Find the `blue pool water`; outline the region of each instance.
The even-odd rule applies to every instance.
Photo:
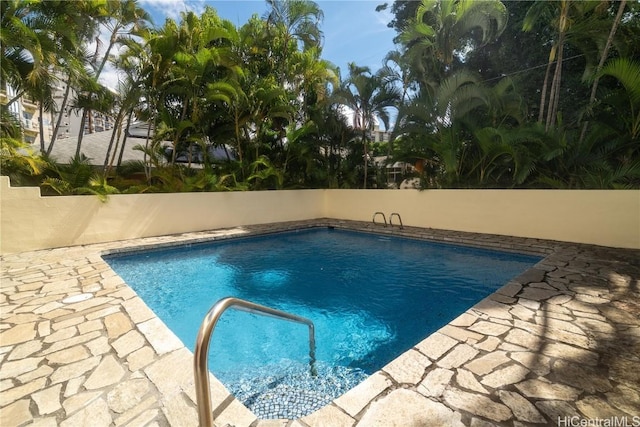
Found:
[[[307,326],[229,309],[222,315],[211,340],[209,368],[231,391],[261,418],[294,418],[312,412],[349,389],[520,273],[539,261],[539,257],[332,229],[313,229],[127,255],[105,257],[108,263],[188,347],[193,349],[199,325],[211,306],[223,297],[233,296],[309,318],[315,323],[319,377],[311,377],[308,372],[309,358]]]

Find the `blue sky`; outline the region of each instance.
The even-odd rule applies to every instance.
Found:
[[[359,66],[367,65],[374,72],[380,68],[387,52],[394,49],[393,40],[396,34],[394,30],[387,27],[387,23],[394,17],[389,11],[375,12],[376,6],[387,1],[390,5],[392,0],[349,0],[345,1],[335,0],[330,1],[315,0],[324,13],[324,20],[321,26],[324,36],[323,52],[322,57],[340,67],[343,77],[346,73],[348,62],[354,62]],[[178,20],[181,12],[191,10],[199,14],[207,4],[216,9],[221,17],[228,19],[238,26],[244,25],[253,13],[261,16],[266,12],[267,6],[265,0],[140,0],[140,5],[152,15],[155,24],[159,26],[163,24],[166,17]]]

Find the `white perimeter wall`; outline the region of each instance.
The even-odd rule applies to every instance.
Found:
[[[405,225],[464,231],[529,237],[619,247],[640,249],[640,191],[555,190],[307,190],[244,192],[112,195],[106,204],[91,196],[41,197],[38,188],[10,187],[8,178],[3,176],[0,180],[0,253],[11,253],[23,251],[205,230],[254,224],[323,218],[371,221],[374,212],[381,211],[388,217],[393,212],[399,212]]]
[[[393,211],[399,213],[405,225],[442,229],[555,240],[615,247],[640,249],[640,190],[617,191],[613,190],[428,190],[424,191],[406,190],[331,190],[325,206],[325,217],[370,221],[375,211],[382,211],[388,218]]]

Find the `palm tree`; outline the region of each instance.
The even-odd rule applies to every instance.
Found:
[[[612,113],[610,119],[617,117],[619,120],[607,120],[608,123],[614,123],[617,121],[622,123],[621,129],[630,143],[635,143],[636,154],[640,154],[640,150],[637,143],[640,138],[640,63],[626,58],[619,58],[611,61],[604,66],[599,77],[610,76],[616,79],[622,85],[623,89],[606,94],[603,97],[602,103],[608,106]]]
[[[153,151],[150,145],[158,127],[158,120],[164,101],[170,95],[162,90],[163,84],[171,79],[171,70],[173,63],[173,57],[176,52],[176,36],[178,28],[174,20],[168,19],[163,27],[157,30],[146,30],[141,33],[142,43],[131,41],[126,42],[127,50],[122,57],[129,58],[137,65],[137,73],[142,88],[141,103],[138,113],[140,119],[147,121],[148,127],[143,151],[144,155],[145,173],[147,179],[151,180],[151,164],[146,160],[153,160],[147,155]]]
[[[97,83],[109,58],[110,53],[114,46],[118,44],[122,44],[134,34],[139,34],[147,27],[147,23],[151,21],[150,15],[143,9],[137,6],[136,0],[117,0],[106,3],[106,10],[102,11],[103,15],[98,17],[98,22],[108,31],[109,37],[109,41],[104,54],[98,66],[94,68],[93,78]],[[81,132],[78,137],[78,152],[82,142],[86,120],[91,118],[91,110],[83,112],[82,118],[80,124]],[[92,62],[96,62],[100,45],[100,39],[96,37],[97,44],[95,54]]]
[[[34,12],[31,4],[18,0],[0,1],[0,50],[1,54],[0,63],[0,81],[10,84],[17,92],[16,96],[6,104],[10,105],[22,96],[24,92],[23,84],[25,80],[33,79],[43,68],[44,54],[38,36],[28,21],[27,17]]]
[[[302,43],[303,49],[318,48],[321,46],[322,38],[322,33],[319,28],[319,24],[322,20],[324,16],[322,11],[315,2],[307,0],[266,0],[270,9],[265,15],[268,26],[280,26],[284,27],[285,43],[287,47],[290,39],[296,39]]]
[[[40,152],[51,151],[45,149],[43,117],[45,112],[50,112],[55,115],[56,105],[53,98],[53,87],[59,80],[60,71],[64,67],[71,70],[80,70],[76,66],[79,56],[79,41],[76,34],[83,33],[79,26],[83,21],[81,17],[86,10],[87,2],[38,2],[8,1],[2,3],[2,29],[0,33],[2,56],[2,81],[7,82],[16,90],[15,97],[8,102],[9,105],[25,94],[38,101],[40,108]],[[57,133],[59,125],[55,127],[54,138]]]
[[[500,0],[478,1],[422,0],[417,9],[415,19],[411,20],[399,39],[405,47],[404,55],[407,56],[407,62],[423,76],[422,87],[434,85],[428,81],[434,79],[436,84],[444,78],[451,75],[456,70],[456,65],[464,56],[466,51],[483,46],[499,36],[506,27],[508,16],[504,5]]]
[[[606,43],[601,55],[598,65],[595,72],[596,77],[594,79],[591,90],[588,107],[589,108],[595,103],[596,96],[599,80],[599,75],[608,57],[609,51],[613,43],[613,40],[619,25],[622,19],[623,12],[624,12],[627,0],[621,0],[619,4],[616,16],[612,23]],[[588,121],[585,121],[580,136],[580,141],[583,141],[588,128]]]
[[[556,1],[537,0],[533,2],[526,15],[523,24],[523,31],[531,31],[535,25],[540,19],[548,23],[553,32],[553,36],[541,94],[538,122],[545,122],[545,128],[548,130],[556,120],[558,113],[561,91],[562,74],[565,46],[569,42],[580,41],[585,33],[589,33],[591,37],[600,38],[604,34],[600,31],[592,31],[598,22],[590,19],[601,5],[606,6],[608,2],[594,1],[560,0]],[[554,69],[552,77],[550,71]]]
[[[26,177],[31,177],[39,175],[47,165],[47,162],[37,153],[33,151],[30,145],[22,140],[22,128],[18,119],[10,113],[7,107],[3,105],[0,108],[0,170],[3,175],[9,176],[13,184],[22,184]]]
[[[96,70],[96,78],[99,78],[101,73],[109,58],[112,48],[118,44],[122,44],[133,35],[140,34],[142,30],[147,28],[147,24],[151,22],[151,17],[146,11],[138,6],[136,0],[117,0],[107,3],[107,17],[102,24],[109,32],[109,43],[107,47],[100,63]]]
[[[128,133],[133,117],[135,111],[139,106],[142,96],[142,74],[141,62],[137,56],[127,55],[122,55],[115,61],[115,65],[118,70],[124,73],[124,78],[119,81],[118,91],[120,104],[103,166],[105,175],[107,177],[114,163],[116,154],[118,151],[122,131],[124,131],[124,136],[118,159],[118,166],[121,164]],[[130,46],[135,45],[139,51],[141,47],[135,40],[127,40],[125,45]],[[123,125],[126,116],[126,123],[123,127]]]
[[[47,62],[52,78],[48,81],[43,81],[43,85],[51,86],[63,80],[66,87],[61,104],[52,103],[52,115],[57,117],[50,143],[46,151],[47,155],[51,153],[60,129],[64,114],[68,113],[67,105],[71,91],[75,87],[79,87],[81,82],[87,78],[87,69],[90,57],[86,49],[86,43],[97,32],[97,24],[96,17],[103,13],[101,6],[90,1],[84,0],[76,2],[38,2],[36,12],[32,24],[43,41],[42,44],[50,55],[52,59]],[[46,100],[40,99],[46,106]]]
[[[401,96],[399,89],[395,85],[385,84],[385,78],[380,74],[371,74],[369,67],[360,67],[350,62],[348,77],[337,91],[337,96],[341,103],[353,110],[354,114],[353,126],[361,132],[361,139],[363,148],[364,166],[364,175],[363,188],[367,188],[368,152],[369,133],[373,131],[375,123],[378,117],[383,123],[386,129],[389,129],[389,115],[388,108],[397,106]]]

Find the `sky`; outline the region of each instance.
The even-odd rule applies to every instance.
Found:
[[[384,2],[391,4],[392,0],[315,0],[325,15],[320,29],[324,32],[324,40],[322,57],[340,67],[343,77],[347,74],[348,62],[354,62],[360,66],[368,66],[374,72],[383,66],[383,59],[389,51],[394,49],[393,39],[396,35],[394,30],[386,26],[394,16],[388,11],[375,12],[375,7]],[[268,8],[265,0],[139,0],[139,4],[150,13],[156,26],[162,26],[167,16],[179,21],[181,12],[190,10],[200,14],[207,4],[217,10],[219,16],[229,20],[237,26],[242,26],[253,14],[264,15]]]

